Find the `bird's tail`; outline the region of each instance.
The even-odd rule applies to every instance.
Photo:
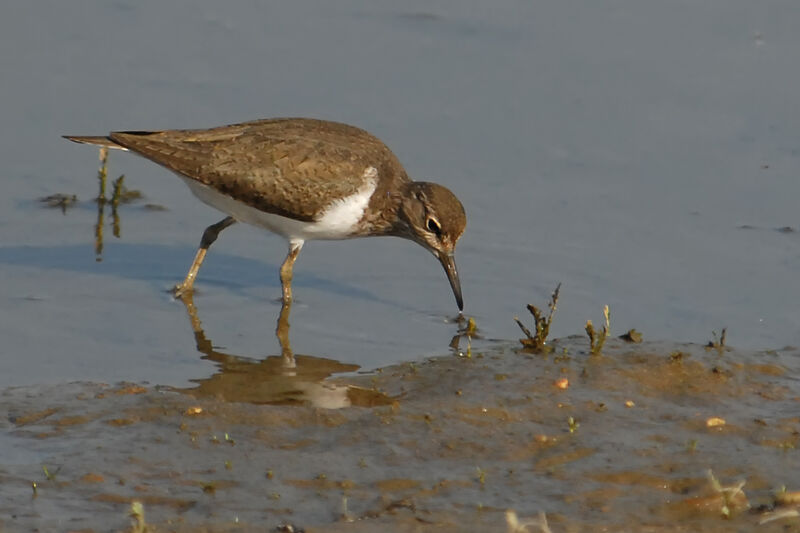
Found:
[[[77,143],[96,145],[112,149],[126,150],[128,149],[118,144],[106,136],[75,136],[65,135],[64,138]]]

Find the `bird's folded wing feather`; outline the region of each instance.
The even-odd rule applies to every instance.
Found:
[[[206,130],[171,130],[159,132],[118,132],[110,134],[108,138],[123,147],[140,154],[184,176],[201,182],[253,207],[269,213],[310,221],[332,201],[356,193],[363,184],[362,176],[367,168],[374,167],[380,172],[394,173],[406,180],[405,173],[394,155],[381,141],[363,130],[342,124],[306,119],[275,119],[247,123]]]

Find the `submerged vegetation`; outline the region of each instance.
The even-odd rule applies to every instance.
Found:
[[[128,204],[144,197],[139,190],[128,190],[124,185],[124,174],[120,176],[112,182],[112,194],[110,198],[106,197],[107,180],[108,172],[107,168],[108,158],[108,151],[107,147],[101,147],[99,152],[100,166],[98,170],[98,194],[95,200],[97,204],[97,221],[95,227],[95,252],[97,261],[102,260],[105,205],[111,205],[112,233],[114,237],[121,238],[121,223],[118,210],[120,204]]]
[[[523,324],[519,318],[515,316],[514,319],[526,337],[520,340],[524,350],[536,353],[553,351],[551,347],[547,345],[547,340],[552,322],[553,316],[556,310],[561,286],[560,282],[553,292],[549,304],[548,302],[549,313],[545,317],[540,309],[530,303],[526,307],[533,317],[534,323],[534,333]]]
[[[48,196],[41,197],[37,200],[46,207],[53,208],[61,208],[62,214],[66,214],[68,208],[73,207],[77,202],[77,196],[73,194],[56,193]]]
[[[712,340],[707,343],[706,348],[717,350],[720,354],[725,350],[726,346],[726,340],[727,328],[722,328],[719,337],[716,331],[712,331]]]
[[[603,312],[605,322],[601,331],[595,330],[591,320],[587,320],[585,327],[585,330],[589,338],[590,344],[590,353],[593,355],[597,355],[601,353],[604,344],[607,338],[610,334],[610,315],[609,306],[605,304]]]
[[[129,189],[124,185],[125,176],[121,175],[111,182],[111,195],[107,197],[108,181],[108,150],[105,146],[99,149],[99,157],[100,165],[97,172],[98,194],[93,200],[97,209],[97,217],[95,225],[95,253],[97,261],[101,261],[104,244],[104,230],[106,222],[106,206],[110,207],[111,224],[113,237],[121,238],[121,222],[119,214],[119,209],[121,205],[133,203],[143,199],[143,195],[139,190]],[[79,200],[76,194],[56,193],[38,198],[38,200],[44,207],[60,209],[64,215],[69,209],[79,205]],[[163,206],[156,204],[145,204],[144,208],[151,211],[165,210]]]

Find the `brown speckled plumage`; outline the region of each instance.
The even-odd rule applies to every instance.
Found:
[[[363,183],[362,175],[367,167],[375,165],[384,192],[399,187],[410,180],[397,158],[380,140],[363,130],[343,124],[311,119],[268,119],[204,130],[171,130],[160,132],[117,132],[109,135],[109,139],[180,174],[198,181],[262,211],[309,222],[332,201],[355,193]]]
[[[413,240],[434,253],[442,263],[461,307],[460,287],[453,257],[456,242],[463,232],[466,222],[462,205],[449,190],[435,183],[411,181],[397,158],[382,141],[362,129],[340,123],[304,118],[281,118],[260,120],[208,129],[114,132],[105,137],[66,136],[76,142],[126,149],[139,154],[185,177],[202,183],[221,193],[262,212],[305,222],[316,222],[333,202],[352,196],[364,188],[366,171],[372,166],[376,172],[377,185],[362,216],[347,236],[395,235]],[[191,289],[194,277],[207,249],[220,231],[233,223],[234,219],[230,217],[208,229],[195,262],[180,290]],[[303,242],[299,240],[284,265],[290,283],[291,265]],[[289,283],[284,283],[284,300],[290,299]]]

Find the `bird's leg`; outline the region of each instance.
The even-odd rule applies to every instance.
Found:
[[[183,282],[175,286],[172,291],[175,296],[178,297],[187,292],[192,291],[194,282],[200,267],[203,262],[208,249],[217,238],[220,232],[236,222],[233,217],[227,217],[221,221],[206,228],[201,239],[200,245],[190,268]]]
[[[302,241],[298,242],[290,242],[288,254],[280,269],[280,276],[282,287],[282,299],[285,304],[292,301],[292,296],[291,283],[293,275],[293,265],[302,247],[303,243]]]
[[[284,361],[283,364],[285,368],[294,368],[296,365],[293,353],[290,345],[289,332],[290,327],[289,322],[289,318],[291,306],[291,302],[283,301],[276,328],[276,335],[278,339]]]

